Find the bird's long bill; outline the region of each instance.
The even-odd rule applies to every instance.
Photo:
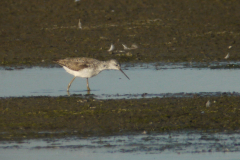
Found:
[[[119,70],[130,80],[130,79],[120,68]]]

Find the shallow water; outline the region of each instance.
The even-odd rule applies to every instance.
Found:
[[[85,160],[104,160],[108,159],[115,160],[140,160],[153,159],[184,160],[201,160],[205,159],[218,160],[239,160],[240,154],[240,153],[236,152],[224,153],[209,153],[193,154],[189,153],[185,154],[176,154],[178,153],[167,154],[163,153],[159,154],[143,154],[121,153],[94,153],[88,150],[77,151],[75,150],[63,150],[59,149],[53,150],[34,150],[28,151],[30,150],[14,149],[16,150],[6,151],[0,155],[1,160],[6,160],[13,159],[24,160],[29,159],[33,160],[37,159],[41,159],[50,160],[67,160],[65,159],[72,160],[78,159]]]
[[[194,158],[199,159],[207,158],[210,159],[238,159],[240,155],[240,135],[237,133],[212,133],[190,132],[172,132],[174,133],[150,134],[113,136],[105,137],[84,137],[80,138],[74,137],[62,139],[49,139],[29,140],[25,140],[17,142],[0,142],[0,160],[9,159],[34,159],[43,155],[45,159],[75,159],[81,157],[81,159],[104,159],[109,158],[118,160],[119,159],[138,159],[153,158],[184,159],[190,159]]]
[[[170,94],[183,93],[194,93],[205,92],[209,93],[222,92],[240,92],[240,87],[239,83],[240,75],[240,69],[219,69],[201,68],[203,69],[195,68],[184,68],[181,66],[163,66],[157,67],[149,64],[147,67],[125,67],[124,72],[130,77],[130,81],[119,71],[110,70],[108,71],[104,71],[98,75],[89,79],[89,84],[91,89],[90,93],[99,98],[105,99],[108,98],[132,98],[139,97],[143,94],[149,97],[153,97],[157,96],[160,97],[170,93]],[[62,68],[43,68],[36,67],[32,68],[19,70],[0,70],[0,80],[1,84],[0,97],[32,96],[66,96],[68,95],[66,91],[68,83],[70,82],[73,76],[69,74]],[[76,78],[70,89],[70,94],[80,94],[84,95],[87,94],[86,85],[86,79],[80,78]]]

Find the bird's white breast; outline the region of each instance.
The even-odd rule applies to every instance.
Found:
[[[100,71],[96,70],[95,70],[92,68],[86,68],[79,71],[75,71],[68,68],[64,66],[62,67],[69,73],[75,76],[85,78],[89,78],[94,76],[98,74]]]

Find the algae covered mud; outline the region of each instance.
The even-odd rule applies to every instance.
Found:
[[[116,0],[82,0],[78,2],[74,2],[74,0],[59,0],[41,1],[35,0],[17,1],[1,0],[0,4],[2,7],[0,11],[1,15],[0,32],[0,65],[4,66],[19,65],[30,65],[47,66],[51,65],[53,60],[69,57],[90,57],[102,60],[115,58],[121,62],[145,62],[168,61],[172,62],[181,61],[195,61],[199,62],[206,61],[219,61],[223,60],[226,54],[230,53],[229,60],[240,60],[238,52],[240,48],[239,16],[240,1],[234,0],[220,0],[216,1],[200,0],[191,1],[187,0],[130,0],[123,0],[120,2]],[[123,49],[122,44],[130,46],[134,43],[138,45],[139,49],[118,52]],[[111,44],[115,45],[113,52],[107,52]],[[78,22],[80,18],[82,25],[82,29],[78,29]]]
[[[84,136],[122,134],[147,131],[148,133],[155,132],[163,132],[177,130],[195,129],[200,130],[211,130],[215,131],[232,130],[240,130],[240,122],[239,118],[240,110],[239,106],[240,100],[239,96],[206,97],[200,97],[196,95],[192,98],[162,98],[118,100],[105,100],[85,99],[74,97],[59,97],[55,98],[51,97],[8,98],[0,100],[1,108],[0,126],[1,140],[9,140],[30,138],[68,136],[73,135]],[[212,102],[211,107],[205,106],[208,100]]]

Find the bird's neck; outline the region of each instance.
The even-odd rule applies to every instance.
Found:
[[[101,71],[109,69],[109,61],[102,61],[101,65],[99,65],[98,69]]]

